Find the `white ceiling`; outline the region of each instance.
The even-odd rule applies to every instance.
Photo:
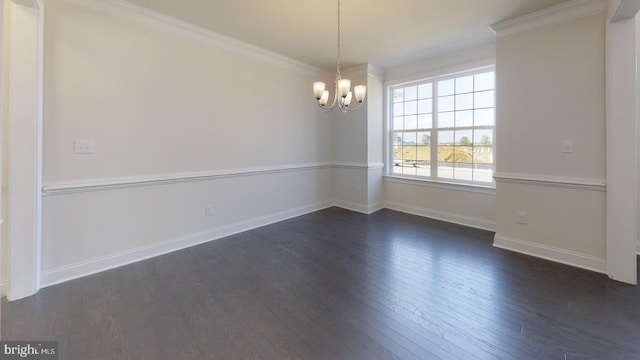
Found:
[[[489,26],[495,23],[562,3],[568,0],[342,0],[342,63],[344,67],[362,63],[370,63],[383,68],[391,68],[407,63],[467,47],[493,41],[494,36]],[[337,2],[333,0],[129,0],[127,1],[173,17],[327,70],[335,70],[336,60],[336,14]]]

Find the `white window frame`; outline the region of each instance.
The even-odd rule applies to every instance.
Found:
[[[495,189],[495,181],[487,182],[462,180],[458,179],[442,178],[433,176],[434,172],[433,170],[430,176],[399,174],[393,172],[394,164],[394,155],[393,146],[394,142],[393,115],[393,90],[399,88],[425,83],[431,83],[433,87],[432,107],[433,119],[435,123],[438,109],[436,88],[437,82],[491,71],[495,72],[495,63],[491,61],[490,65],[486,63],[479,66],[457,67],[455,70],[451,69],[420,76],[415,76],[392,82],[385,83],[385,105],[386,109],[385,116],[385,156],[386,162],[385,177],[389,179],[408,180],[414,182],[427,184],[442,185],[446,187],[454,186],[457,188],[461,187]],[[496,121],[491,127],[493,131],[492,152],[493,156],[492,171],[495,175],[496,165],[495,149],[496,139]],[[432,134],[432,143],[436,145],[431,147],[432,153],[437,153],[437,135],[435,138],[436,142],[433,141],[434,138],[433,133],[444,129],[437,127],[432,127],[430,131]],[[436,167],[435,173],[437,174],[437,163],[432,165]],[[494,94],[494,112],[496,107]],[[468,129],[478,128],[473,126]]]

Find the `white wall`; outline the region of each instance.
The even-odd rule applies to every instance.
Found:
[[[471,189],[465,186],[453,186],[408,180],[400,180],[389,177],[383,180],[384,203],[386,207],[397,210],[488,230],[495,230],[495,209],[496,205],[495,192],[491,189]],[[495,44],[490,44],[484,45],[429,59],[385,71],[385,86],[391,86],[395,84],[427,78],[494,64],[495,60]]]
[[[333,195],[339,206],[353,210],[367,213],[367,134],[367,110],[366,103],[356,112],[341,113],[337,108],[332,111],[334,125],[333,130],[334,151],[333,156],[337,165],[334,175]],[[363,66],[357,68],[342,70],[342,77],[350,79],[353,85],[367,83],[366,70]],[[367,97],[371,96],[369,88]]]
[[[369,66],[369,72],[367,75],[368,94],[367,107],[367,159],[368,169],[367,192],[368,196],[367,203],[370,211],[380,209],[384,204],[383,192],[384,158],[384,102],[385,96],[384,92],[383,73],[380,69],[376,69]]]
[[[322,74],[307,66],[270,54],[255,54],[236,44],[204,39],[200,32],[191,37],[183,35],[194,33],[173,24],[145,25],[117,16],[61,1],[48,1],[45,34],[45,62],[44,215],[42,253],[43,285],[47,285],[318,209],[331,205],[332,166],[332,119],[317,109],[311,94],[311,83]],[[95,143],[95,154],[77,154],[73,152],[75,139],[92,139]],[[204,207],[209,204],[213,205],[213,216],[205,216]]]
[[[382,208],[382,189],[381,185],[382,173],[382,101],[383,97],[382,88],[382,76],[380,70],[371,65],[366,64],[342,71],[342,77],[352,79],[352,85],[361,84],[367,85],[367,98],[360,108],[356,111],[343,114],[334,109],[334,149],[335,169],[333,193],[336,205],[349,209],[365,213],[370,213]]]
[[[497,39],[497,80],[498,152],[497,173],[535,174],[545,176],[598,179],[605,179],[604,96],[605,92],[604,41],[604,15],[602,14],[542,29],[523,32]],[[573,140],[574,151],[571,155],[561,153],[561,144],[563,139]]]
[[[497,39],[497,180],[496,246],[540,256],[602,272],[606,271],[605,155],[605,13],[599,13],[563,22],[556,25],[510,33]],[[562,140],[572,140],[573,153],[562,153]],[[527,224],[517,224],[519,211],[527,214]]]
[[[491,231],[495,231],[495,191],[487,189],[470,189],[463,186],[458,187],[452,186],[443,186],[422,184],[417,181],[385,178],[384,183],[384,194],[385,204],[387,208],[459,224]]]

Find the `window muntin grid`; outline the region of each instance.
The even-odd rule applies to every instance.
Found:
[[[495,129],[495,73],[492,68],[449,76],[442,77],[390,87],[390,143],[389,155],[391,160],[388,172],[390,176],[411,177],[474,184],[493,185]]]

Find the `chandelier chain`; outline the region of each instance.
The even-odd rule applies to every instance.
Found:
[[[340,11],[341,13],[340,4],[340,0],[337,0],[337,74],[340,75],[340,68],[341,46],[341,30]]]

